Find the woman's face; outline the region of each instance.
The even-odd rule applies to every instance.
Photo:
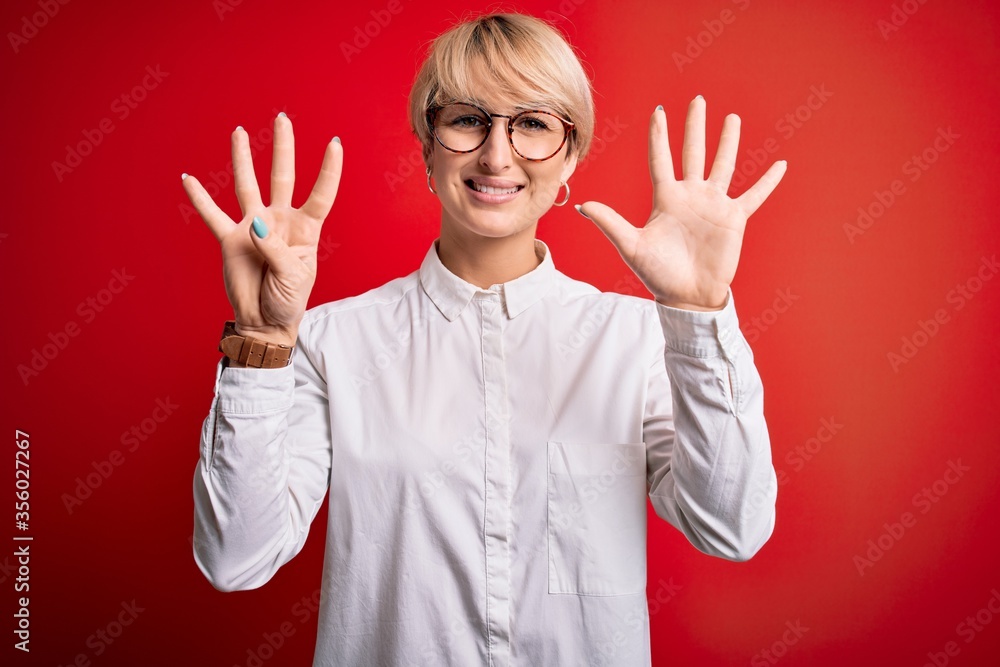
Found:
[[[485,143],[474,152],[461,154],[449,151],[435,141],[431,161],[434,186],[442,205],[442,229],[460,235],[473,234],[485,237],[498,238],[510,236],[531,228],[559,197],[566,196],[559,183],[567,181],[578,163],[575,154],[567,160],[568,142],[550,159],[539,162],[526,160],[514,152],[508,140],[506,118],[494,118],[492,127]],[[481,106],[491,114],[513,115],[517,110],[487,98]],[[542,106],[542,110],[555,111]]]

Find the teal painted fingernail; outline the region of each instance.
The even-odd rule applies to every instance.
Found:
[[[588,219],[591,219],[587,215],[582,212],[582,205],[578,204],[577,203],[574,207],[580,215]]]
[[[240,125],[238,125],[235,129],[235,131],[243,130],[243,127]]]
[[[266,237],[268,233],[268,229],[266,225],[259,217],[255,216],[253,220],[252,227],[254,232],[258,237],[262,239]]]
[[[185,178],[189,175],[186,173],[182,173],[181,177],[183,181]]]
[[[696,96],[696,99],[700,99],[704,100],[703,96],[700,94]]]
[[[285,111],[284,113],[283,111],[278,113],[278,117],[287,117]]]
[[[662,104],[658,105],[657,104],[656,110],[663,110],[663,108]]]
[[[338,137],[340,136],[336,136],[331,140],[339,144],[342,143],[340,138]]]

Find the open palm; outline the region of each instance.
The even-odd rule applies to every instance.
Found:
[[[305,312],[309,295],[315,282],[317,263],[317,251],[322,225],[330,211],[338,190],[342,166],[342,146],[335,138],[327,146],[319,176],[306,202],[297,210],[291,204],[294,181],[294,141],[290,119],[282,114],[275,119],[270,205],[264,206],[254,171],[247,132],[238,127],[231,136],[235,187],[243,218],[237,223],[221,210],[193,175],[184,177],[183,185],[194,206],[221,245],[226,292],[233,307],[238,333],[294,346],[299,324]],[[252,231],[255,218],[261,236]]]
[[[737,267],[747,220],[769,196],[783,176],[786,166],[784,161],[775,162],[754,185],[738,198],[730,198],[727,193],[734,171],[740,131],[740,118],[734,114],[728,115],[724,122],[718,150],[708,179],[704,179],[705,159],[705,100],[700,95],[690,103],[685,129],[682,158],[683,180],[676,180],[668,139],[666,116],[661,106],[655,110],[650,121],[649,144],[649,166],[654,190],[652,211],[644,226],[638,229],[609,207],[598,202],[587,202],[577,209],[593,220],[616,247],[624,260],[659,302],[669,306],[697,310],[711,310],[723,307]]]

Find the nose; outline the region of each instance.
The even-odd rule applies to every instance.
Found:
[[[480,149],[479,161],[484,168],[493,173],[499,173],[507,169],[513,164],[514,156],[513,151],[508,139],[506,123],[510,120],[505,116],[494,117],[490,132],[484,144]]]

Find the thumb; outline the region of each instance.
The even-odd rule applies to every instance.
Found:
[[[638,231],[633,225],[611,208],[598,202],[589,201],[581,205],[576,205],[577,212],[593,221],[616,247],[623,257],[632,257],[637,243]]]
[[[254,245],[264,258],[268,265],[279,275],[283,274],[288,275],[294,272],[294,263],[295,257],[284,240],[280,235],[270,230],[266,222],[258,216],[254,216],[249,233]]]

